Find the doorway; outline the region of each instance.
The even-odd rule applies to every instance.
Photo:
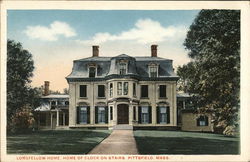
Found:
[[[117,108],[117,119],[118,117],[117,122],[119,124],[129,124],[129,106],[126,104],[119,104]]]

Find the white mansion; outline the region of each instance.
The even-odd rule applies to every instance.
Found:
[[[127,125],[135,129],[145,127],[175,128],[177,125],[177,116],[176,85],[179,78],[173,71],[172,60],[162,58],[157,56],[157,45],[151,45],[151,56],[147,57],[132,57],[125,54],[122,54],[115,57],[99,57],[99,46],[93,46],[93,56],[91,57],[74,61],[72,72],[66,78],[69,84],[69,128],[80,127],[99,127],[112,128],[121,125]]]

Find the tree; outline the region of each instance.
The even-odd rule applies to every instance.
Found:
[[[69,94],[69,89],[68,88],[64,88],[63,90],[63,94]]]
[[[194,81],[194,76],[191,75],[194,74],[196,70],[195,67],[194,62],[190,62],[187,64],[182,66],[178,66],[177,69],[177,75],[181,77],[180,78],[178,81],[178,91],[184,91],[182,92],[187,93],[189,88],[188,86],[191,84],[190,82]]]
[[[32,106],[32,108],[36,107],[39,103],[39,99],[40,95],[38,89],[36,88],[32,88],[29,83],[31,82],[30,78],[33,76],[34,64],[31,53],[23,48],[21,44],[16,42],[12,40],[8,40],[7,45],[7,122],[8,126],[11,124],[12,120],[11,120],[14,115],[18,112],[19,112],[22,107],[27,107],[27,105]]]
[[[201,10],[191,26],[187,34],[184,45],[189,51],[189,57],[193,59],[193,64],[196,70],[191,69],[192,73],[187,76],[182,77],[190,79],[188,90],[191,93],[198,94],[198,98],[197,107],[199,107],[199,112],[203,113],[207,111],[214,111],[214,122],[215,130],[220,130],[225,133],[237,124],[237,111],[239,108],[240,73],[240,11],[236,10]],[[185,66],[179,69],[179,74],[186,68]]]

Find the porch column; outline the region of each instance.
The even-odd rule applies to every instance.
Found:
[[[65,113],[63,113],[63,126],[65,126]]]
[[[57,108],[57,119],[56,126],[59,126],[59,110]]]
[[[185,99],[183,102],[183,109],[185,109]]]
[[[51,117],[51,129],[53,129],[53,113],[52,112],[50,113]]]
[[[113,114],[113,125],[117,125],[117,103],[118,102],[114,101]]]
[[[129,125],[133,125],[133,121],[132,123],[133,119],[133,110],[132,101],[130,101],[129,104]]]

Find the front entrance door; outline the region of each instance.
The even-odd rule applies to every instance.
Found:
[[[127,104],[120,104],[119,106],[118,104],[117,114],[118,118],[117,121],[118,119],[118,124],[129,124],[129,109]]]

